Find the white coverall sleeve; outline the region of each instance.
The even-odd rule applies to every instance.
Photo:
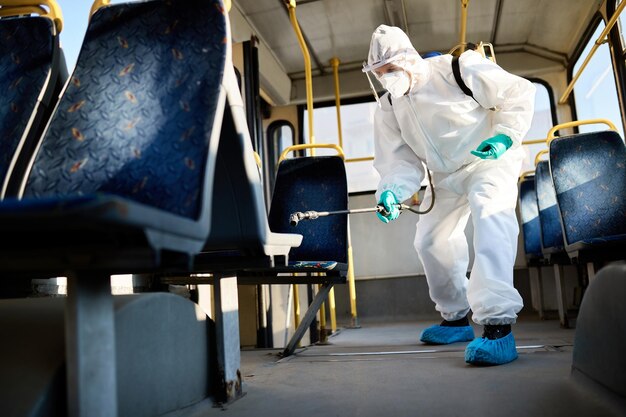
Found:
[[[383,191],[389,190],[393,192],[400,202],[404,201],[420,189],[420,186],[425,174],[424,164],[402,138],[400,129],[392,109],[386,106],[377,109],[374,118],[374,131],[375,153],[374,166],[381,178],[375,195],[378,202]],[[382,101],[387,101],[385,97]]]
[[[496,64],[474,51],[469,51],[461,55],[459,60],[461,73],[463,80],[473,93],[474,97],[483,108],[496,108],[493,114],[493,123],[494,135],[502,133],[508,136],[512,139],[514,147],[520,146],[522,140],[530,128],[534,111],[535,93],[535,87],[530,81],[506,71]]]

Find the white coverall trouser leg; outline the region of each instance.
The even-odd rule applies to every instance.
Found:
[[[419,216],[415,241],[415,247],[425,270],[431,299],[435,302],[437,309],[445,320],[456,320],[465,316],[471,307],[473,321],[480,325],[491,324],[513,324],[523,305],[522,298],[513,285],[513,271],[517,248],[518,224],[515,211],[517,200],[517,180],[524,152],[518,148],[507,151],[499,160],[479,160],[454,173],[444,176],[435,175],[435,206],[429,214]],[[475,258],[469,280],[465,277],[469,261],[468,245],[464,230],[471,212],[473,221]],[[428,191],[421,207],[429,207],[431,195]]]

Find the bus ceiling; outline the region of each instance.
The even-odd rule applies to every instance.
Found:
[[[603,5],[604,0],[525,0],[515,1],[493,0],[448,0],[435,2],[430,0],[296,0],[298,23],[311,58],[314,94],[315,100],[332,100],[334,96],[332,58],[340,59],[342,98],[367,96],[369,87],[360,70],[362,62],[367,56],[371,34],[380,23],[398,26],[406,31],[418,52],[438,51],[445,53],[461,42],[487,42],[493,44],[500,66],[521,76],[531,76],[564,70],[589,24]],[[261,87],[276,105],[306,103],[305,70],[300,43],[290,24],[289,9],[290,0],[233,0],[230,15],[234,43],[250,40],[253,35],[258,38]]]

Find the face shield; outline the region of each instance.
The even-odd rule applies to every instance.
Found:
[[[364,72],[368,80],[370,87],[379,107],[381,106],[380,99],[376,86],[379,85],[384,87],[384,85],[381,81],[384,74],[380,69],[389,64],[393,64],[392,71],[399,71],[406,70],[407,66],[407,56],[412,53],[416,52],[413,50],[400,51],[395,55],[385,59],[379,60],[371,64],[363,62],[362,72]],[[376,79],[376,84],[374,81]]]
[[[413,74],[408,65],[408,57],[415,55],[419,57],[419,55],[411,43],[408,37],[400,28],[386,25],[379,25],[372,34],[368,55],[367,63],[364,63],[362,71],[366,74],[370,86],[379,106],[381,105],[374,78],[388,91],[395,96],[397,96],[402,87],[406,86],[407,80],[397,72],[403,70],[408,74]],[[395,68],[383,67],[393,63]],[[396,72],[395,76],[387,74],[391,72]]]
[[[363,64],[363,71],[365,74],[367,78],[372,92],[374,96],[378,106],[381,107],[381,104],[379,96],[377,90],[373,81],[374,76],[371,71],[366,71],[365,68],[367,65],[366,61]]]

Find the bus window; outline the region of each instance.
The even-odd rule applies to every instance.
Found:
[[[552,101],[550,99],[551,93],[545,85],[538,82],[533,82],[536,89],[534,112],[532,123],[530,128],[523,140],[532,140],[545,138],[548,132],[556,123],[553,119]],[[534,163],[535,155],[541,150],[546,149],[546,145],[542,144],[535,144],[524,146],[526,154],[523,164],[522,172],[535,170]]]
[[[374,156],[373,119],[377,104],[373,102],[344,105],[341,108],[343,145],[347,159],[369,157]],[[535,101],[535,112],[531,128],[524,139],[537,139],[544,138],[549,130],[554,124],[550,93],[543,83],[533,82],[537,90]],[[348,178],[349,192],[360,192],[376,190],[380,177],[373,167],[373,161],[369,161],[351,162],[346,164]],[[334,106],[314,108],[315,137],[317,143],[338,143],[337,132],[336,110]],[[534,157],[539,150],[546,148],[544,144],[525,146],[527,152],[523,170],[534,170]],[[307,112],[305,108],[303,118],[304,126],[303,130],[306,142],[308,143],[308,125]],[[333,154],[333,150],[317,149],[317,155],[326,155]]]
[[[374,157],[374,140],[373,131],[374,113],[377,106],[375,102],[363,102],[365,103],[347,104],[341,105],[342,140],[344,153],[348,162],[346,166],[349,193],[375,190],[379,181],[379,177],[373,166],[372,160],[353,162],[349,159]],[[316,143],[331,143],[338,144],[338,133],[336,107],[332,105],[327,107],[314,108],[314,134]],[[305,143],[309,143],[308,134],[308,119],[307,112],[305,108],[303,119],[303,128]],[[317,149],[315,155],[333,155],[334,151],[326,149]]]
[[[608,43],[603,43],[597,50],[575,85],[574,90],[576,112],[578,120],[598,118],[608,119],[614,123],[622,137],[624,137],[613,69]],[[573,67],[573,75],[577,72],[604,28],[604,22],[600,22],[595,32],[588,41],[587,45]],[[584,125],[579,127],[579,132],[586,132],[598,130],[598,125]]]

